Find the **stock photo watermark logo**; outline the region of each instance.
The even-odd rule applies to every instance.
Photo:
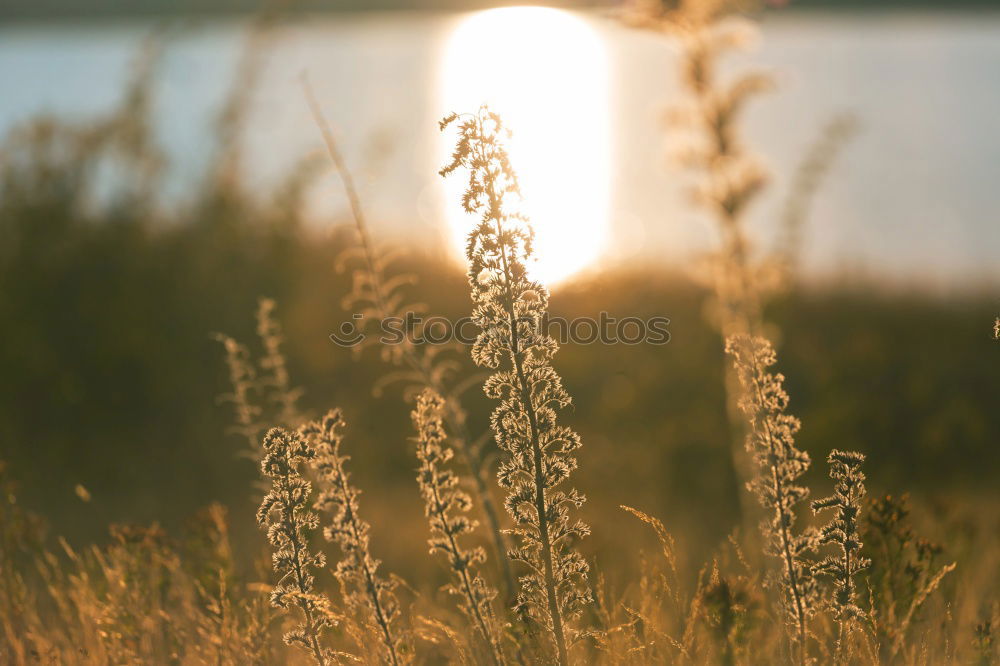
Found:
[[[453,319],[441,316],[425,316],[411,312],[402,317],[390,317],[382,319],[365,318],[363,314],[354,314],[351,320],[343,322],[338,330],[330,334],[330,340],[341,347],[354,347],[377,335],[379,343],[385,345],[438,345],[459,344],[469,346],[474,344],[482,330],[471,316]],[[657,316],[644,319],[633,316],[618,318],[602,311],[598,317],[579,317],[571,320],[545,315],[539,318],[523,317],[518,325],[535,327],[561,345],[571,344],[636,345],[644,344],[664,345],[670,342],[669,318]],[[498,330],[496,334],[505,334]]]

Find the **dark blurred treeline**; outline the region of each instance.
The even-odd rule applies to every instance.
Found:
[[[238,15],[255,13],[263,8],[281,11],[341,12],[411,10],[420,11],[462,11],[527,4],[519,0],[213,0],[209,2],[193,0],[92,0],[82,3],[77,0],[5,0],[0,6],[0,20],[28,19],[55,20],[168,15]],[[914,8],[950,10],[968,8],[997,9],[997,2],[993,0],[791,0],[779,1],[770,4],[798,8],[851,9],[898,9]],[[541,0],[529,3],[566,9],[595,8],[613,8],[622,4],[621,0]]]
[[[326,230],[306,225],[300,211],[307,185],[332,174],[307,162],[271,193],[249,192],[242,186],[234,144],[224,142],[200,192],[166,210],[151,203],[164,167],[145,121],[148,93],[141,71],[120,112],[102,120],[75,125],[41,117],[4,138],[0,171],[0,454],[22,485],[22,499],[70,537],[93,537],[114,521],[177,523],[211,500],[228,503],[249,531],[255,466],[237,455],[246,443],[231,431],[231,409],[217,398],[228,390],[222,350],[211,334],[223,331],[253,346],[257,298],[276,298],[293,382],[305,389],[303,405],[314,414],[335,405],[343,407],[350,426],[347,445],[368,513],[381,528],[423,524],[413,478],[408,410],[397,389],[374,397],[372,387],[388,371],[372,349],[358,361],[327,338],[351,314],[341,310],[349,279],[334,270],[336,256],[353,240],[334,220]],[[974,493],[995,484],[1000,426],[998,352],[990,333],[997,300],[973,294],[945,299],[916,293],[887,293],[867,283],[792,290],[771,305],[769,317],[780,329],[780,370],[786,374],[792,412],[804,420],[800,445],[819,461],[834,447],[866,452],[871,490]],[[566,419],[585,436],[578,486],[592,498],[586,507],[594,524],[617,519],[618,504],[635,505],[713,540],[731,528],[736,504],[723,390],[722,342],[703,317],[705,293],[679,274],[647,268],[609,271],[581,279],[553,294],[555,316],[669,316],[672,339],[666,346],[566,345],[555,360],[576,405]],[[461,269],[441,258],[444,253],[409,256],[405,266],[419,277],[415,295],[437,313],[454,317],[466,314],[470,304]],[[466,395],[475,430],[486,431],[489,406],[475,388]],[[815,466],[813,479],[823,484],[823,465]],[[90,493],[86,502],[74,491],[78,483]],[[475,372],[462,356],[463,373]]]

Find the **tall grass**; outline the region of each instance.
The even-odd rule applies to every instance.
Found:
[[[472,481],[477,501],[491,533],[495,557],[500,565],[508,598],[514,595],[515,584],[499,516],[487,481],[488,467],[486,446],[488,437],[471,437],[467,423],[467,414],[461,403],[461,393],[471,384],[467,381],[455,381],[456,363],[447,357],[447,350],[437,346],[412,344],[421,336],[422,326],[418,324],[411,337],[407,337],[398,344],[382,346],[381,357],[396,367],[403,366],[404,370],[392,370],[374,387],[377,394],[387,383],[404,382],[411,393],[427,387],[445,399],[444,417],[452,434],[452,440]],[[304,79],[304,88],[309,106],[347,198],[359,245],[345,250],[337,260],[341,269],[353,266],[351,291],[344,299],[345,305],[365,318],[363,323],[369,328],[369,343],[377,343],[380,338],[373,325],[392,319],[404,320],[408,314],[420,314],[424,307],[409,301],[405,287],[416,282],[413,274],[393,269],[398,252],[391,250],[379,251],[369,230],[361,200],[332,131],[325,119],[308,81]],[[352,350],[359,355],[366,346],[363,341]]]
[[[798,439],[799,421],[786,412],[790,400],[763,319],[762,282],[743,215],[764,179],[739,142],[738,108],[765,86],[755,75],[725,87],[713,77],[717,55],[733,43],[732,33],[717,30],[731,8],[720,3],[689,3],[656,19],[681,36],[695,124],[707,148],[691,157],[703,184],[698,201],[720,227],[713,296],[717,303],[753,465],[746,475],[765,515],[763,550],[752,536],[737,529],[703,561],[691,561],[691,539],[668,528],[684,512],[712,503],[712,497],[681,497],[659,518],[636,508],[621,507],[652,530],[654,550],[639,549],[615,521],[589,518],[612,547],[590,551],[583,493],[568,488],[571,475],[580,484],[581,437],[563,421],[581,421],[553,361],[558,345],[539,327],[550,306],[548,290],[530,277],[533,227],[517,210],[518,182],[505,148],[508,129],[489,109],[445,119],[441,129],[458,128],[456,152],[442,174],[467,171],[466,211],[473,217],[467,248],[468,278],[479,336],[470,356],[491,372],[482,389],[494,407],[488,426],[500,452],[495,481],[506,493],[509,529],[492,508],[490,465],[470,433],[478,414],[459,399],[462,383],[430,347],[409,343],[380,350],[400,377],[417,397],[411,408],[382,399],[378,415],[409,411],[416,438],[391,442],[392,460],[417,469],[407,497],[422,505],[426,524],[405,524],[373,509],[362,518],[359,488],[347,470],[341,410],[309,420],[274,299],[257,301],[255,349],[222,335],[235,427],[269,486],[256,515],[267,541],[231,540],[228,527],[252,522],[244,505],[231,517],[213,505],[172,538],[162,527],[113,526],[106,542],[81,549],[47,538],[43,522],[19,501],[20,491],[0,465],[0,662],[18,664],[544,663],[893,664],[996,663],[1000,609],[994,597],[996,540],[973,541],[969,534],[990,531],[988,504],[973,505],[966,516],[952,517],[943,544],[917,535],[906,499],[883,495],[866,501],[865,455],[833,449],[828,456],[833,494],[812,503],[813,512],[831,515],[826,525],[806,522],[810,459]],[[69,194],[70,210],[86,195],[89,168],[53,168],[51,145],[85,146],[142,145],[142,124],[128,121],[108,133],[67,132],[40,125],[12,143],[29,167],[4,163],[4,204],[48,202],[50,187]],[[402,286],[412,282],[373,241],[348,170],[314,100],[310,100],[347,197],[359,243],[344,260],[354,268],[347,305],[380,319],[408,309]],[[444,568],[439,580],[404,581],[372,555],[390,542],[416,560],[428,531],[431,554]],[[251,210],[239,195],[238,154],[231,153],[217,173],[235,211]],[[958,582],[951,550],[982,571]],[[609,426],[617,457],[629,456],[629,440]],[[348,368],[335,376],[345,393],[361,390]],[[78,512],[94,512],[97,500],[84,490]],[[139,91],[129,97],[129,109],[149,106]],[[494,548],[499,569],[489,568],[485,543]],[[358,428],[358,451],[375,439]],[[381,485],[394,511],[406,509]],[[988,546],[980,558],[968,554],[982,543]],[[483,526],[470,517],[478,507],[485,519]],[[513,600],[495,592],[508,586]]]

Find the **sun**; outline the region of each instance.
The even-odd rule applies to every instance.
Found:
[[[506,125],[514,131],[508,149],[519,178],[524,199],[522,210],[529,216],[536,233],[534,266],[529,267],[533,277],[551,286],[596,261],[605,245],[609,212],[609,94],[607,56],[600,35],[583,19],[566,11],[537,7],[513,7],[483,11],[465,18],[454,30],[446,44],[441,69],[441,113],[475,111],[483,102],[502,115]],[[443,180],[447,217],[457,249],[462,249],[472,222],[459,204],[462,182]],[[440,156],[443,161],[453,147],[443,138]]]

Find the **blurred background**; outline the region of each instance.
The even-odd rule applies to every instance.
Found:
[[[219,401],[228,381],[217,331],[253,345],[257,298],[275,297],[293,381],[313,415],[335,404],[345,409],[351,455],[379,550],[391,565],[408,566],[400,531],[421,530],[407,409],[398,389],[372,394],[385,369],[372,349],[358,360],[327,337],[352,315],[342,304],[350,279],[335,270],[335,257],[352,242],[346,200],[327,162],[300,83],[307,76],[345,154],[379,243],[409,246],[405,267],[420,277],[412,293],[437,313],[459,317],[470,309],[458,243],[469,221],[454,209],[455,190],[436,175],[450,148],[436,126],[441,116],[491,101],[516,131],[513,151],[540,239],[538,274],[551,285],[554,316],[669,316],[672,338],[668,346],[565,346],[555,362],[576,404],[566,419],[584,435],[578,486],[588,494],[594,551],[611,549],[620,531],[618,504],[637,506],[709,545],[732,529],[736,508],[723,383],[722,343],[704,315],[705,292],[691,276],[691,266],[715,241],[711,223],[688,204],[687,184],[672,165],[664,110],[677,100],[676,47],[668,38],[623,27],[607,3],[554,3],[543,9],[454,0],[357,0],[258,5],[252,0],[204,2],[5,0],[0,11],[0,453],[21,486],[20,501],[47,516],[54,532],[76,539],[100,538],[109,522],[177,524],[212,500],[231,506],[235,533],[252,534],[254,464],[237,456],[245,442],[231,432],[232,409]],[[803,1],[759,13],[761,31],[731,67],[760,66],[776,74],[777,90],[748,109],[746,140],[773,172],[770,187],[750,214],[760,250],[785,243],[796,174],[818,140],[834,131],[836,153],[794,238],[795,282],[769,305],[794,413],[804,421],[800,445],[819,461],[835,446],[866,452],[872,493],[912,491],[930,512],[957,493],[971,505],[996,491],[1000,382],[991,322],[1000,309],[1000,228],[995,184],[1000,176],[1000,14],[993,3]],[[475,389],[466,397],[477,430],[485,430],[490,406]]]

